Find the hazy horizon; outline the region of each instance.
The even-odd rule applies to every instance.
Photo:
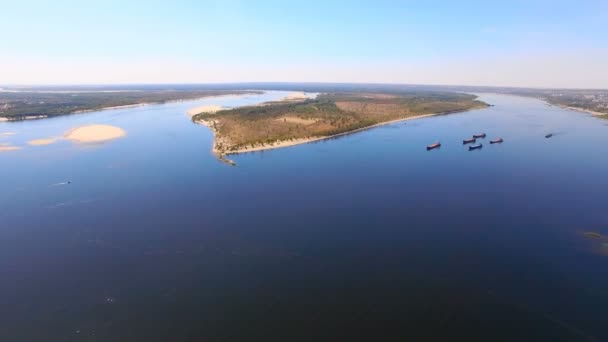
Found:
[[[367,85],[390,86],[422,87],[479,88],[503,88],[541,90],[607,90],[608,87],[550,87],[532,86],[528,87],[522,86],[508,86],[477,84],[472,85],[458,84],[434,84],[396,83],[372,82],[318,82],[306,81],[302,82],[294,81],[264,81],[260,82],[254,81],[248,82],[211,82],[207,83],[199,82],[164,82],[166,83],[152,82],[147,83],[139,82],[92,83],[26,83],[0,84],[0,90],[4,87],[11,89],[11,90],[21,88],[29,89],[34,88],[54,88],[67,89],[67,87],[89,87],[93,88],[97,87],[135,87],[140,86],[144,87],[165,86],[206,86],[211,87],[216,86],[232,88],[229,86],[264,86],[279,85],[283,86],[294,85],[320,86],[329,85],[348,85],[363,86]],[[132,90],[129,88],[125,88],[122,90]],[[121,90],[121,88],[117,88],[116,90]]]
[[[125,4],[114,0],[99,3],[24,1],[4,4],[0,19],[0,31],[5,32],[0,59],[0,85],[65,85],[259,83],[350,83],[604,89],[608,88],[608,39],[605,34],[608,20],[608,4],[598,1],[583,1],[578,3],[537,1],[532,4],[521,1],[500,4],[471,2],[454,4],[443,1],[425,3],[380,1],[369,4],[341,1],[328,4],[316,1],[290,4],[272,0],[260,3],[208,1],[202,2],[187,1],[174,4],[135,2]]]

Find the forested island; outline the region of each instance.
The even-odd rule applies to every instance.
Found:
[[[546,88],[507,87],[493,86],[436,85],[396,84],[358,84],[336,83],[308,83],[304,84],[290,83],[248,83],[247,86],[253,89],[265,89],[288,90],[297,89],[301,91],[316,92],[336,92],[343,91],[348,92],[353,91],[358,92],[362,91],[375,92],[422,92],[426,91],[443,92],[490,93],[506,94],[540,99],[550,104],[566,108],[590,113],[602,118],[608,118],[608,89],[580,89]],[[234,87],[236,85],[225,85]]]
[[[501,87],[469,86],[420,86],[424,89],[451,91],[459,91],[471,93],[495,93],[537,98],[550,104],[564,108],[585,112],[595,115],[602,118],[608,118],[608,90],[604,89],[556,89]]]
[[[252,93],[259,94],[263,91],[239,90],[194,90],[188,89],[160,90],[156,89],[150,90],[84,90],[80,89],[73,91],[67,90],[27,89],[21,90],[0,91],[0,119],[7,120],[15,120],[36,119],[103,109],[133,105],[161,103],[183,100],[190,100],[213,96],[230,95],[238,95]]]
[[[206,125],[214,132],[215,136],[213,151],[222,159],[224,155],[288,146],[328,138],[395,121],[410,119],[425,116],[451,113],[486,107],[485,103],[477,100],[475,95],[448,92],[419,91],[415,92],[341,92],[321,94],[314,99],[308,99],[297,102],[291,101],[274,102],[256,106],[251,106],[219,111],[212,113],[200,113],[193,116],[193,121]]]

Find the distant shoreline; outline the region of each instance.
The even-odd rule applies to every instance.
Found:
[[[535,99],[544,102],[548,105],[553,107],[557,107],[561,109],[574,111],[582,113],[592,114],[593,116],[600,117],[608,118],[608,113],[599,112],[591,110],[578,107],[574,107],[556,103],[552,103],[549,99],[541,97],[524,95],[520,94],[513,94],[497,92],[486,92],[489,94],[494,94],[504,96],[511,96],[518,97]]]
[[[225,156],[253,152],[276,149],[300,145],[325,140],[356,133],[367,130],[390,124],[412,120],[436,116],[467,112],[469,111],[487,108],[487,106],[480,106],[478,107],[462,110],[450,111],[418,115],[404,118],[387,121],[349,131],[327,136],[323,136],[310,138],[300,138],[276,142],[268,145],[237,149],[223,152],[217,148],[218,144],[221,142],[216,129],[214,120],[207,121],[203,120],[198,120],[197,122],[209,128],[214,136],[212,152],[221,160],[229,163],[235,166],[235,164],[232,160],[225,158]]]
[[[81,114],[104,111],[122,109],[134,108],[151,105],[157,105],[181,102],[194,101],[231,96],[252,95],[260,95],[265,93],[268,91],[260,90],[245,90],[237,92],[217,95],[209,95],[192,98],[188,98],[160,101],[142,102],[124,105],[77,110],[58,115],[33,115],[35,114],[24,116],[0,116],[0,122],[16,122],[28,120],[34,120],[50,118],[61,116]]]
[[[144,106],[153,105],[157,105],[173,103],[192,101],[196,101],[205,99],[225,97],[231,96],[252,95],[264,94],[267,91],[262,91],[248,90],[248,91],[241,93],[214,95],[204,96],[195,98],[187,99],[180,99],[164,101],[150,102],[145,102],[127,105],[105,107],[100,109],[81,110],[69,113],[70,114],[77,114],[94,112],[98,111],[102,111],[120,109],[134,108]]]
[[[574,111],[586,113],[591,114],[595,116],[604,117],[608,116],[608,113],[604,113],[586,109],[574,107],[563,105],[556,105],[559,107],[563,109],[573,110]]]

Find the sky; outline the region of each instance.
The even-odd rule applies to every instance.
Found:
[[[465,1],[315,1],[262,0],[252,1],[160,1],[114,0],[96,1],[0,0],[0,84],[87,84],[275,82],[351,82],[579,88],[608,88],[608,1]]]

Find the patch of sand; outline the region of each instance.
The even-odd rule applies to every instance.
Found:
[[[214,113],[218,111],[226,109],[227,108],[219,105],[203,105],[205,106],[201,106],[189,109],[187,112],[188,115],[191,116],[202,113]]]
[[[49,145],[54,143],[58,141],[61,138],[53,137],[51,138],[46,138],[36,139],[28,141],[28,144],[34,146],[38,146]]]
[[[98,143],[112,140],[126,136],[126,132],[122,128],[106,125],[89,125],[76,128],[69,131],[64,134],[64,138],[77,143]]]
[[[571,110],[579,112],[582,112],[591,114],[595,116],[604,116],[608,115],[608,113],[604,113],[591,110],[582,108],[568,106],[564,106],[560,105],[560,107]]]
[[[375,99],[392,99],[397,97],[396,95],[386,94],[373,94],[369,95],[364,95],[363,97]]]
[[[298,124],[309,125],[318,122],[318,119],[307,119],[296,117],[290,116],[286,116],[288,117],[277,118],[276,121],[283,121],[285,122]]]
[[[21,147],[15,146],[8,144],[0,144],[0,152],[4,152],[13,151],[21,149]]]
[[[284,101],[285,101],[304,100],[309,98],[309,97],[306,93],[302,92],[292,92],[282,99]]]

